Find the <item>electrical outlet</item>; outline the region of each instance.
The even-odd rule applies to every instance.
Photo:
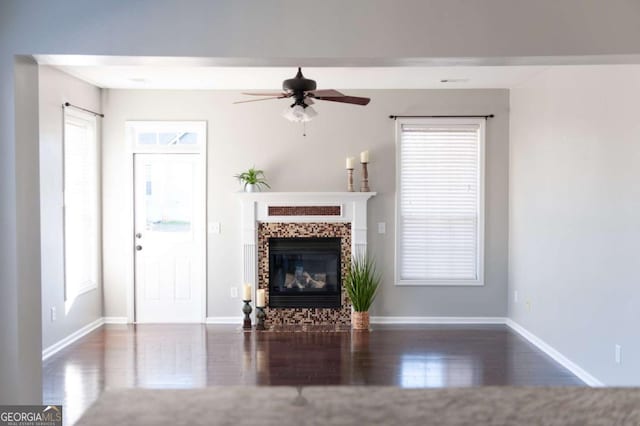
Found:
[[[56,308],[55,306],[50,308],[51,317],[51,321],[53,322],[56,321],[57,317],[57,313]]]
[[[233,298],[237,298],[238,296],[238,288],[236,287],[231,287],[230,290],[230,297]]]
[[[514,303],[518,303],[519,301],[519,295],[517,290],[515,290],[514,293]]]
[[[386,223],[384,222],[379,222],[378,225],[378,233],[381,234],[385,234],[386,232]]]
[[[615,360],[616,364],[621,364],[622,362],[622,357],[621,359],[622,354],[622,350],[621,345],[617,344],[615,346]]]
[[[526,309],[529,311],[531,311],[532,307],[531,301],[529,300],[527,300],[525,304],[526,305]]]
[[[220,222],[209,222],[208,227],[208,232],[211,234],[220,234],[221,232],[221,226]]]

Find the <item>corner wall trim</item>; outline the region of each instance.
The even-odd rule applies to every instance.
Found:
[[[43,350],[42,355],[42,360],[45,360],[66,347],[88,334],[94,330],[100,327],[104,324],[104,318],[101,317],[94,321],[88,324],[64,338]]]
[[[503,317],[448,317],[450,316],[436,317],[408,316],[371,316],[371,324],[506,324],[507,319]]]
[[[506,325],[535,346],[571,372],[591,387],[602,387],[606,385],[562,354],[540,338],[529,331],[508,317]]]
[[[228,316],[226,317],[207,317],[205,323],[206,324],[235,324],[233,325],[242,324],[243,318],[240,316]]]
[[[128,321],[127,317],[104,317],[104,324],[126,324],[129,322]]]

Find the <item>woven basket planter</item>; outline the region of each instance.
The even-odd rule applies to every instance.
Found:
[[[369,330],[370,321],[368,312],[359,312],[353,311],[351,314],[351,319],[352,329],[357,330]]]

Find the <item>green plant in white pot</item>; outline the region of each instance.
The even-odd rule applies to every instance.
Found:
[[[372,304],[376,297],[381,278],[380,274],[376,270],[375,262],[370,258],[366,256],[355,256],[352,260],[350,267],[345,278],[345,289],[352,304],[352,328],[355,330],[368,330],[370,321],[368,312]]]
[[[246,171],[234,176],[244,185],[244,192],[254,192],[262,190],[265,187],[270,189],[270,185],[266,182],[266,178],[263,170],[255,169],[255,166]]]

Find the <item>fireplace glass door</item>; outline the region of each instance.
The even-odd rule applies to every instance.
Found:
[[[339,308],[341,304],[341,277],[340,238],[270,238],[269,243],[269,308]]]

